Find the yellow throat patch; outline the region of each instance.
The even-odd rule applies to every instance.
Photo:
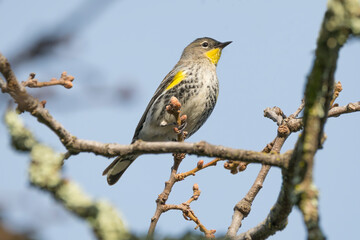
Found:
[[[218,62],[220,58],[221,54],[221,50],[220,48],[217,48],[213,49],[205,53],[205,54],[210,60],[213,64],[217,65]]]
[[[184,72],[182,71],[178,71],[180,72],[177,72],[175,76],[173,78],[171,82],[166,88],[166,90],[168,90],[172,88],[176,85],[180,83],[185,77],[186,76]]]

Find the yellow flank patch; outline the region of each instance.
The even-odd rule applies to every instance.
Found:
[[[205,55],[209,58],[212,63],[216,65],[217,64],[219,60],[221,55],[221,51],[220,48],[217,48],[213,49],[205,53]]]
[[[172,88],[181,82],[185,77],[186,76],[184,72],[182,71],[178,71],[180,72],[177,72],[175,76],[173,78],[171,82],[166,88],[166,90],[168,90]]]

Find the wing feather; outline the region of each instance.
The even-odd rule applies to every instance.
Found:
[[[166,90],[167,86],[169,86],[173,80],[178,71],[178,65],[180,64],[177,64],[173,69],[173,70],[168,73],[163,80],[159,86],[156,90],[153,96],[147,106],[136,128],[132,141],[132,143],[138,140],[138,135],[143,126],[143,122],[144,123],[148,112],[150,108],[157,98]]]

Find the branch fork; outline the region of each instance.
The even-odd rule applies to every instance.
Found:
[[[199,197],[201,192],[199,188],[198,184],[194,184],[193,187],[193,194],[190,198],[190,199],[185,202],[178,205],[166,204],[162,207],[164,207],[164,211],[173,210],[181,210],[183,214],[184,219],[188,221],[193,221],[196,225],[195,229],[199,228],[201,232],[203,232],[204,233],[206,238],[211,238],[209,239],[215,238],[215,236],[216,230],[208,230],[200,221],[196,216],[194,212],[190,207],[191,202],[197,200]]]
[[[212,161],[204,166],[203,164],[203,160],[199,161],[196,168],[186,173],[182,174],[177,173],[179,165],[185,157],[184,153],[173,153],[174,163],[171,170],[170,179],[165,182],[165,187],[162,193],[158,195],[156,202],[157,206],[154,216],[151,218],[151,222],[148,233],[148,238],[152,238],[155,230],[156,225],[162,213],[172,209],[181,210],[185,219],[194,221],[196,225],[195,229],[199,228],[204,233],[206,238],[214,238],[215,230],[208,230],[205,226],[201,224],[200,220],[196,217],[194,211],[190,207],[191,202],[197,200],[199,197],[201,192],[199,188],[198,184],[194,184],[193,189],[193,194],[191,198],[187,201],[181,204],[177,205],[166,204],[166,202],[174,184],[178,181],[183,180],[186,176],[193,175],[198,171],[209,166],[217,164],[215,163],[221,159],[216,159]],[[181,104],[176,97],[171,97],[169,105],[166,106],[166,111],[174,116],[176,121],[177,126],[174,128],[174,132],[178,134],[178,141],[183,142],[186,137],[186,132],[178,129],[183,129],[186,124],[187,115],[181,115]]]

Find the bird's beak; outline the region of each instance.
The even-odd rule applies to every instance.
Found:
[[[223,49],[224,48],[231,43],[233,42],[231,41],[226,41],[228,42],[219,43],[217,46],[218,48]]]

